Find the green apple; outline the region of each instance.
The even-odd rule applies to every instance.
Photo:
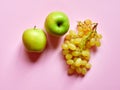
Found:
[[[45,25],[44,23],[46,31],[50,34],[56,36],[61,36],[65,34],[68,30],[70,25],[69,22],[69,20],[66,14],[62,12],[58,11],[53,11],[55,12],[51,12],[50,15],[49,13],[45,20]]]
[[[46,36],[43,30],[39,29],[35,27],[33,28],[31,28],[24,31],[22,37],[23,43],[25,47],[27,50],[27,51],[32,52],[41,52],[45,49],[47,40]]]

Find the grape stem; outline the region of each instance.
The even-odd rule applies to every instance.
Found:
[[[93,30],[95,30],[96,32],[98,24],[99,23],[94,23],[92,29]]]

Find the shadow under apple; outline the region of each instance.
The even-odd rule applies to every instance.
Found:
[[[55,49],[59,46],[61,39],[61,37],[51,36],[53,35],[47,34],[47,37],[49,41],[47,42]]]
[[[25,58],[24,60],[25,60],[30,63],[35,63],[39,61],[43,54],[47,52],[47,44],[45,48],[42,52],[31,52],[27,50],[26,49],[23,44],[22,42],[20,45],[19,52],[19,56]]]
[[[41,55],[41,53],[35,52],[29,52],[25,50],[25,52],[29,59],[29,61],[34,63],[37,62]]]

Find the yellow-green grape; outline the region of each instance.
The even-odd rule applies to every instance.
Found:
[[[69,53],[69,50],[62,50],[62,54],[65,55]]]
[[[85,32],[89,30],[89,27],[88,29],[87,25],[84,24],[83,27],[83,31]]]
[[[79,57],[74,57],[73,59],[75,62],[78,58]]]
[[[90,30],[91,32],[92,25],[90,24],[84,24],[83,28],[84,34],[84,35],[88,33]]]
[[[92,24],[92,21],[90,19],[86,19],[84,22],[85,24],[90,25]]]
[[[92,30],[92,24],[87,24],[87,30],[90,31]]]
[[[70,40],[71,38],[71,36],[69,34],[65,36],[66,41],[67,40]]]
[[[91,67],[91,64],[89,63],[87,63],[85,67],[88,69],[92,68]]]
[[[92,31],[92,23],[88,25],[89,31]]]
[[[97,35],[97,31],[95,30],[94,29],[91,35],[91,40],[93,37],[96,41],[97,37],[98,39]]]
[[[86,35],[87,35],[90,30],[89,26],[88,28],[87,26],[86,29],[84,31]]]
[[[64,42],[65,44],[69,44],[71,42],[69,40],[65,40]]]
[[[77,67],[79,67],[81,64],[81,58],[79,58],[75,61],[74,65]]]
[[[78,22],[77,26],[83,26],[83,22],[79,21]]]
[[[69,30],[69,34],[74,34],[76,32],[73,30]]]
[[[79,37],[81,37],[85,34],[84,33],[83,31],[79,31],[78,34]]]
[[[82,56],[89,57],[90,57],[90,51],[88,50],[83,50],[82,52]]]
[[[66,54],[65,57],[67,60],[72,59],[73,56],[70,54]]]
[[[90,49],[91,45],[90,47],[90,41],[87,41],[86,44],[86,49]]]
[[[81,55],[81,50],[80,47],[78,47],[76,48],[76,51],[80,52]],[[79,46],[79,45],[78,45]]]
[[[74,37],[74,39],[78,37],[77,33],[76,35],[75,33],[72,37],[73,39]]]
[[[99,47],[101,46],[100,40],[99,42],[97,39],[96,44],[96,46]]]
[[[89,61],[90,60],[90,56],[88,57],[84,57],[84,60]]]
[[[69,49],[68,45],[65,43],[63,44],[62,45],[62,49]]]
[[[76,32],[72,30],[70,30],[69,33],[71,36],[74,35],[76,35]]]
[[[73,63],[70,67],[71,69],[75,69],[76,68]]]
[[[82,53],[81,52],[77,51],[73,51],[72,54],[74,56],[78,56]]]
[[[90,37],[90,39],[94,38],[95,36],[95,32],[93,32]]]
[[[68,46],[70,50],[76,50],[76,46],[74,44],[70,43],[69,42]]]
[[[74,40],[74,44],[78,45],[79,44],[81,43],[81,38],[77,38],[75,39]]]
[[[80,32],[83,30],[82,27],[78,26],[77,25],[77,30]]]
[[[79,67],[78,68],[77,66],[76,71],[79,75],[82,71],[83,70]]]
[[[94,46],[96,43],[96,42],[95,38],[91,38],[90,41],[90,46]]]
[[[102,35],[101,34],[97,34],[98,39],[101,39],[102,37]]]
[[[82,68],[81,73],[83,75],[85,75],[87,73],[87,69],[86,68]]]
[[[83,60],[81,61],[83,66],[85,66],[87,63],[87,61]]]
[[[68,70],[68,74],[70,74],[70,75],[74,73],[74,69],[69,68]]]
[[[68,59],[66,63],[69,65],[75,64],[74,63],[74,62],[71,58],[69,61]]]
[[[75,39],[72,38],[70,41],[70,43],[74,44]]]

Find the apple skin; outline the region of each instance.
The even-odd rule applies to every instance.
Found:
[[[50,15],[49,13],[45,20],[45,23],[44,23],[46,31],[50,34],[54,36],[61,36],[65,34],[65,32],[66,34],[68,30],[70,25],[69,22],[69,20],[66,14],[62,12],[58,11],[53,11],[55,12],[51,12]]]
[[[28,52],[41,52],[45,49],[47,41],[46,35],[45,34],[43,30],[35,28],[31,28],[29,29],[28,29],[23,32],[22,39],[24,45]]]

